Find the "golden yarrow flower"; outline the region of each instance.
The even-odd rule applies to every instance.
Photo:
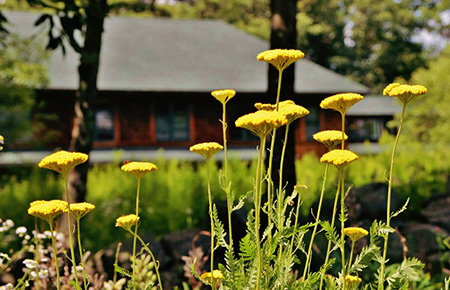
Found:
[[[348,275],[346,275],[345,280],[346,285],[351,288],[356,286],[360,284],[358,283],[361,283],[362,279],[356,276]]]
[[[287,100],[279,103],[279,112],[281,112],[288,120],[288,124],[292,123],[293,121],[306,115],[310,112],[305,108],[301,106],[297,105],[291,100]]]
[[[139,179],[140,178],[147,173],[150,172],[158,170],[157,166],[152,163],[148,162],[130,162],[121,166],[121,170],[132,174],[137,178]]]
[[[194,145],[190,147],[190,151],[201,155],[207,160],[208,160],[213,156],[223,149],[223,146],[216,142],[204,142],[206,143],[201,143]]]
[[[120,217],[116,219],[116,223],[115,226],[124,228],[126,230],[131,231],[131,227],[135,225],[136,225],[140,218],[134,214],[128,214],[130,215],[125,215]]]
[[[388,95],[392,97],[396,97],[400,99],[405,104],[409,102],[418,96],[428,93],[426,87],[419,85],[410,85],[395,83],[390,83],[383,91],[383,95]]]
[[[206,272],[202,274],[201,275],[200,277],[204,280],[209,281],[212,279],[210,278],[217,279],[223,279],[224,277],[221,271],[219,270],[213,270],[212,275],[211,272]]]
[[[352,162],[357,160],[359,157],[354,153],[348,150],[344,150],[336,149],[326,153],[320,158],[320,162],[323,163],[328,163],[338,167],[344,166]]]
[[[353,242],[355,242],[365,236],[368,235],[368,231],[362,228],[358,227],[349,227],[344,229],[344,234],[348,236]]]
[[[49,201],[40,201],[32,202],[28,210],[28,214],[38,217],[50,223],[54,218],[63,213],[68,212],[67,202],[60,200],[53,200]]]
[[[88,159],[88,155],[83,153],[75,152],[69,152],[62,150],[45,157],[41,160],[38,165],[40,168],[44,168],[48,169],[53,170],[66,176],[73,168],[79,164],[86,162]]]
[[[285,69],[291,64],[304,57],[304,53],[302,51],[293,49],[273,49],[262,52],[257,55],[257,60],[266,62],[271,64],[280,71]]]
[[[276,109],[276,105],[267,103],[268,104],[264,103],[255,103],[254,106],[257,110],[270,111],[275,111]]]
[[[235,96],[236,92],[235,90],[227,89],[225,90],[216,90],[211,92],[211,95],[223,104],[226,104],[229,100]]]
[[[265,138],[272,130],[281,126],[287,124],[288,120],[284,115],[279,112],[273,111],[269,111],[259,110],[259,111],[242,116],[238,118],[235,122],[236,127],[244,128],[250,130],[252,133],[261,138]]]
[[[321,143],[325,146],[330,150],[334,148],[338,145],[342,143],[342,131],[336,130],[326,130],[317,133],[313,135],[313,139]],[[348,136],[344,133],[344,139],[347,140]]]
[[[3,148],[4,142],[4,138],[1,134],[0,136],[0,152]]]
[[[80,219],[84,216],[91,211],[95,209],[95,207],[93,204],[85,202],[81,202],[83,203],[76,203],[70,204],[70,209],[71,213],[75,218],[79,220]]]
[[[320,103],[320,107],[323,109],[331,109],[340,112],[341,114],[345,114],[350,107],[356,103],[363,99],[363,96],[359,94],[353,93],[340,93],[342,94],[337,94],[329,97],[325,99]]]

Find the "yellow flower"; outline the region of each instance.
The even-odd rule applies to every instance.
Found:
[[[3,148],[2,144],[3,146],[4,144],[4,138],[1,134],[0,136],[0,152]]]
[[[365,236],[368,235],[368,231],[362,228],[358,227],[349,227],[344,229],[344,234],[348,236],[353,242],[355,242]]]
[[[39,204],[48,202],[49,201],[41,200],[37,200],[35,201],[34,201],[30,203],[30,207],[32,207]]]
[[[208,160],[217,153],[223,149],[223,146],[216,142],[204,142],[206,143],[201,143],[194,145],[190,147],[190,151],[201,155],[207,160]]]
[[[356,103],[363,99],[363,96],[359,94],[353,93],[340,93],[342,94],[337,94],[329,97],[325,99],[320,103],[320,107],[323,109],[330,109],[335,110],[341,113],[341,114],[345,114],[350,107]]]
[[[52,154],[44,158],[39,162],[38,166],[41,168],[46,168],[55,171],[64,175],[67,175],[73,168],[79,164],[86,162],[88,159],[88,155],[83,153],[75,152],[68,152],[63,150]]]
[[[95,207],[93,204],[85,202],[81,202],[83,203],[76,203],[70,204],[70,209],[71,213],[75,218],[79,220],[80,219],[84,216],[91,211],[95,209]]]
[[[140,218],[141,217],[138,217],[134,214],[128,214],[130,215],[125,215],[120,217],[116,219],[116,223],[115,226],[124,228],[126,230],[131,231],[131,227],[134,225],[136,225]]]
[[[326,130],[317,133],[313,135],[313,139],[321,143],[326,146],[330,151],[338,145],[342,143],[342,131],[334,130]],[[344,139],[347,140],[348,136],[344,133]]]
[[[140,178],[147,173],[150,172],[158,170],[157,166],[152,163],[148,162],[130,162],[121,166],[121,170],[132,174],[137,178],[139,179]]]
[[[201,275],[200,277],[204,280],[208,281],[211,280],[211,276],[214,279],[223,279],[224,277],[221,271],[219,270],[213,270],[212,275],[211,272],[206,272],[202,274]]]
[[[274,129],[286,124],[288,121],[284,115],[279,112],[273,111],[267,111],[261,110],[256,112],[245,115],[238,118],[235,122],[236,126],[250,130],[252,133],[261,138],[265,138],[269,132],[270,132]]]
[[[358,159],[359,157],[354,153],[348,150],[344,150],[336,149],[326,153],[320,158],[320,162],[323,163],[328,163],[332,164],[337,167],[345,166],[346,165]]]
[[[225,90],[216,90],[211,92],[211,95],[214,97],[223,104],[226,104],[229,100],[235,96],[236,92],[235,90],[227,89]]]
[[[358,283],[361,283],[362,279],[356,276],[348,275],[346,275],[345,280],[345,284],[351,288],[356,286],[360,284]]]
[[[28,214],[41,218],[45,220],[50,223],[54,218],[63,213],[66,213],[68,210],[66,201],[58,200],[52,200],[50,201],[42,201],[32,202],[30,207],[28,210]]]
[[[257,110],[270,111],[275,111],[276,109],[276,105],[271,104],[255,103],[254,105]]]
[[[293,121],[306,115],[309,114],[309,111],[303,107],[295,104],[294,102],[290,100],[286,100],[279,103],[279,110],[288,120],[288,124],[292,123]]]
[[[291,64],[298,60],[303,58],[304,54],[302,51],[293,49],[272,49],[274,50],[269,50],[262,52],[257,55],[257,60],[262,61],[268,62],[274,66],[280,71],[284,70],[286,68]]]
[[[399,98],[400,100],[406,104],[415,98],[420,95],[426,94],[428,92],[427,91],[426,87],[419,85],[403,85],[396,83],[391,83],[393,84],[389,84],[383,91],[383,94],[386,95]]]

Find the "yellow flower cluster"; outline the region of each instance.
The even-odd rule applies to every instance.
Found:
[[[235,90],[227,89],[225,90],[216,90],[211,92],[211,95],[214,97],[223,104],[226,104],[229,100],[235,96],[236,92]]]
[[[70,209],[71,213],[75,218],[79,220],[80,219],[84,216],[91,211],[95,209],[95,207],[93,204],[85,202],[81,202],[83,203],[78,203],[70,204]]]
[[[275,111],[276,109],[276,105],[271,104],[255,103],[254,105],[257,110],[270,111]]]
[[[41,168],[46,168],[55,171],[64,175],[67,175],[73,168],[79,164],[86,162],[88,159],[88,155],[83,153],[75,152],[68,152],[63,150],[52,154],[44,158],[39,162],[38,166]]]
[[[345,114],[350,107],[356,103],[363,99],[363,96],[359,94],[353,93],[340,93],[342,94],[337,94],[329,97],[325,99],[320,103],[320,107],[323,109],[330,109],[335,110],[341,113],[341,114]]]
[[[317,133],[313,135],[313,139],[321,143],[325,146],[330,150],[334,148],[338,145],[342,143],[342,131],[334,130],[326,130]],[[348,136],[344,133],[344,139],[347,140]]]
[[[221,271],[219,270],[213,270],[212,275],[211,272],[206,272],[202,274],[201,275],[200,277],[204,280],[208,281],[211,280],[211,276],[214,279],[223,279],[224,277]]]
[[[132,174],[137,178],[139,179],[140,178],[147,173],[150,172],[158,170],[157,166],[152,163],[148,162],[130,162],[121,166],[121,170]]]
[[[383,91],[383,95],[388,95],[390,96],[399,98],[402,102],[407,103],[414,99],[415,98],[420,95],[426,94],[428,92],[427,91],[426,87],[419,85],[410,85],[395,83],[390,83]]]
[[[271,64],[275,67],[280,71],[285,69],[291,64],[298,60],[303,58],[304,54],[302,51],[293,49],[272,49],[274,50],[269,50],[262,52],[257,55],[257,60],[267,62]]]
[[[206,143],[201,143],[194,145],[190,147],[190,151],[201,155],[207,160],[208,160],[217,153],[223,149],[223,146],[216,142],[204,142]]]
[[[323,163],[328,163],[338,167],[344,166],[358,159],[359,157],[354,153],[348,150],[344,150],[336,149],[326,153],[320,158],[320,162]]]
[[[368,231],[362,228],[358,227],[349,227],[344,229],[344,234],[348,236],[353,242],[355,242],[365,236],[368,235]]]
[[[3,150],[4,141],[4,137],[1,135],[0,136],[0,151]]]
[[[354,287],[361,283],[362,279],[356,276],[348,275],[346,275],[345,279],[346,285],[350,287]]]
[[[35,201],[30,204],[30,208],[28,210],[28,214],[38,217],[50,223],[53,219],[59,215],[68,211],[67,202],[60,200],[54,200],[48,201],[38,200],[40,201]]]
[[[288,120],[284,115],[279,112],[273,111],[267,111],[261,110],[256,112],[245,115],[238,118],[235,122],[236,126],[250,130],[252,133],[261,138],[265,138],[269,132],[270,132],[275,128],[277,128],[283,125],[287,124]]]
[[[279,105],[279,110],[288,120],[288,124],[292,123],[293,121],[306,115],[309,114],[309,111],[303,107],[295,104],[292,100],[285,100],[287,101],[280,102]]]
[[[116,219],[116,223],[115,226],[124,228],[126,230],[130,231],[132,226],[135,225],[136,225],[140,218],[134,214],[128,214],[130,215],[125,215],[120,217]]]

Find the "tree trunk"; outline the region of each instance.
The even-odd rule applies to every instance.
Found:
[[[286,49],[296,49],[297,32],[296,29],[297,0],[271,0],[271,31],[270,48],[273,49],[281,48]],[[283,171],[283,187],[287,182],[286,193],[291,193],[296,182],[295,165],[295,129],[296,121],[289,128],[288,144],[287,142]],[[279,180],[279,168],[284,137],[285,135],[285,125],[277,130],[275,144],[272,172],[272,178],[275,190],[278,188]],[[294,96],[294,71],[295,63],[283,71],[283,76],[281,89],[280,100],[292,99]],[[270,66],[268,75],[269,85],[268,92],[270,97],[275,101],[278,82],[278,70]]]

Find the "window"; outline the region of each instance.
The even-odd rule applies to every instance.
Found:
[[[348,122],[348,131],[349,137],[352,141],[357,142],[362,142],[368,140],[374,142],[378,141],[381,135],[384,128],[386,128],[386,120],[383,118],[351,118]]]
[[[157,141],[188,141],[190,138],[189,115],[189,107],[185,104],[169,104],[157,104],[155,107],[155,116],[156,138]]]
[[[244,142],[251,141],[257,141],[260,139],[249,131],[249,130],[241,128],[235,126],[235,121],[240,117],[251,112],[255,111],[253,104],[244,104],[235,105],[237,104],[229,105],[227,108],[227,119],[230,141]]]
[[[312,136],[320,131],[320,113],[317,107],[311,107],[307,109],[311,112],[309,114],[305,116],[306,132],[306,140],[308,141],[312,141],[314,140]]]
[[[102,108],[96,110],[95,115],[95,122],[94,141],[113,141],[115,138],[114,114],[113,108]]]

